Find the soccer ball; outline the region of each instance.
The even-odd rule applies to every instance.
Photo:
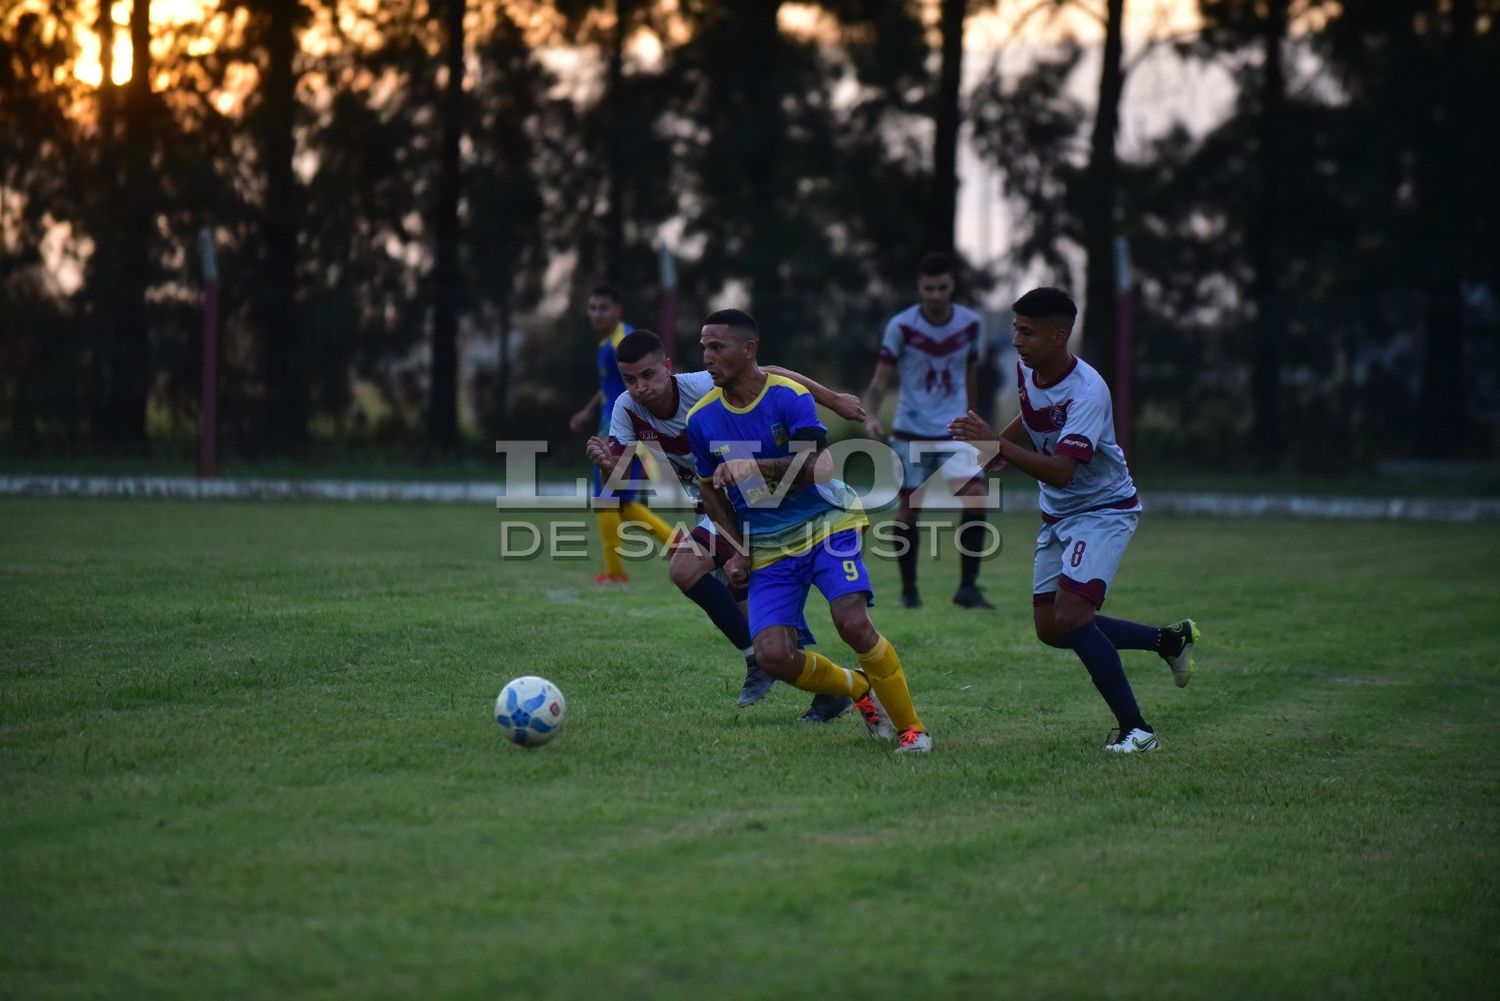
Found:
[[[515,743],[527,747],[538,747],[551,741],[561,729],[566,717],[566,704],[561,692],[551,681],[530,675],[513,679],[503,687],[497,699],[495,709],[496,722],[507,737]]]

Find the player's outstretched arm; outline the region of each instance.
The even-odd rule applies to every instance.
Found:
[[[735,552],[724,568],[732,584],[739,586],[744,585],[748,578],[748,561],[739,558],[739,554],[744,548],[732,505],[724,491],[714,484],[713,478],[700,477],[700,495],[705,511],[719,535],[730,543]]]
[[[864,421],[867,415],[859,397],[853,394],[836,392],[824,386],[811,378],[794,371],[777,366],[761,365],[763,371],[782,376],[796,382],[809,390],[816,403],[829,409],[845,420]]]
[[[895,370],[894,363],[883,359],[878,361],[869,386],[863,395],[864,404],[870,416],[866,420],[866,436],[877,439],[883,438],[883,430],[878,414],[889,386],[892,374]]]
[[[1000,433],[1001,437],[1022,446],[1027,445],[1027,436],[1023,425],[1021,416],[1017,415]]]
[[[1062,487],[1071,481],[1079,460],[1063,455],[1043,455],[1021,447],[1017,442],[1003,434],[998,434],[972,410],[967,415],[951,422],[948,427],[949,432],[955,439],[969,442],[979,448],[982,456],[1004,461],[1022,472],[1051,486]]]
[[[603,403],[603,391],[596,391],[583,408],[573,415],[569,423],[570,429],[576,433],[585,430],[595,417]]]

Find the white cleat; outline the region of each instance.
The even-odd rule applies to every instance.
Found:
[[[1185,619],[1170,627],[1166,631],[1178,639],[1180,646],[1177,652],[1171,655],[1160,654],[1171,669],[1176,687],[1186,687],[1190,681],[1195,668],[1192,653],[1193,647],[1200,637],[1200,630],[1192,619]]]
[[[933,744],[932,737],[925,731],[912,727],[901,733],[895,753],[902,754],[931,752]]]
[[[1127,733],[1123,733],[1115,736],[1116,731],[1111,731],[1112,739],[1105,744],[1105,749],[1114,753],[1132,753],[1156,751],[1160,749],[1160,744],[1157,736],[1153,732],[1138,728],[1133,728]]]
[[[863,717],[870,736],[874,739],[888,742],[896,739],[897,734],[886,713],[876,697],[873,688],[854,703]]]

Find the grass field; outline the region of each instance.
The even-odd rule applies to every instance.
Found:
[[[456,507],[0,500],[0,997],[479,996],[493,997],[1492,996],[1500,982],[1500,614],[1500,530],[1495,527],[1144,519],[1109,605],[1114,614],[1160,622],[1192,613],[1204,628],[1197,680],[1180,692],[1153,655],[1125,654],[1138,696],[1165,745],[1157,756],[1106,757],[1107,712],[1075,659],[1030,637],[1029,520],[1001,518],[1007,549],[984,573],[999,612],[963,612],[947,604],[952,565],[924,565],[925,611],[896,609],[893,564],[875,563],[876,622],[900,649],[937,750],[919,761],[894,756],[848,718],[821,729],[794,722],[805,699],[780,685],[763,704],[737,712],[738,659],[653,564],[635,564],[629,590],[593,591],[594,563],[501,562],[500,512]],[[569,727],[553,745],[531,752],[503,744],[490,713],[500,683],[521,672],[549,675],[569,696]],[[822,610],[808,605],[823,650],[850,664]]]

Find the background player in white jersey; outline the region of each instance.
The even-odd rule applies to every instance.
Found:
[[[1189,682],[1193,666],[1192,649],[1200,633],[1190,618],[1168,627],[1155,627],[1098,615],[1139,518],[1141,507],[1122,452],[1115,439],[1111,397],[1102,376],[1068,350],[1068,339],[1078,310],[1069,296],[1058,288],[1030,290],[1015,303],[1013,344],[1020,359],[1017,369],[1021,413],[999,436],[973,411],[949,425],[955,438],[975,443],[994,467],[1006,462],[1039,481],[1043,524],[1037,539],[1033,579],[1034,624],[1038,639],[1051,646],[1072,649],[1087,668],[1095,685],[1116,716],[1119,730],[1107,743],[1108,750],[1125,753],[1156,750],[1160,744],[1151,726],[1144,720],[1123,669],[1118,649],[1156,651],[1167,663],[1179,688]]]
[[[674,373],[659,338],[651,331],[637,330],[619,340],[614,356],[625,390],[615,401],[607,438],[591,437],[585,451],[607,483],[619,463],[636,454],[639,444],[656,452],[676,474],[690,498],[699,500],[699,481],[686,429],[688,412],[715,386],[708,372]],[[746,678],[736,704],[743,707],[762,699],[774,685],[774,679],[757,665],[743,605],[744,594],[735,595],[715,573],[734,552],[715,532],[711,521],[703,515],[689,537],[674,540],[669,572],[673,584],[698,605],[746,660]],[[816,401],[848,420],[863,420],[865,412],[856,396],[834,392],[801,374],[765,365],[764,370],[785,376],[807,387]],[[815,723],[827,722],[851,708],[852,698],[819,694],[801,719]],[[813,636],[803,625],[804,645],[810,645]]]
[[[920,548],[916,513],[928,500],[918,488],[941,469],[962,503],[963,517],[959,527],[960,579],[953,601],[966,608],[993,608],[977,586],[980,556],[989,538],[984,521],[984,481],[973,447],[953,441],[947,425],[976,407],[976,364],[982,349],[982,321],[976,312],[953,302],[955,287],[954,265],[949,255],[929,253],[920,261],[917,287],[921,301],[891,318],[884,333],[875,370],[864,400],[871,415],[866,423],[866,433],[877,440],[884,436],[878,413],[893,374],[899,376],[899,393],[889,441],[901,461],[903,479],[895,534],[906,543],[899,560],[904,608],[922,607],[917,587],[917,559]]]

